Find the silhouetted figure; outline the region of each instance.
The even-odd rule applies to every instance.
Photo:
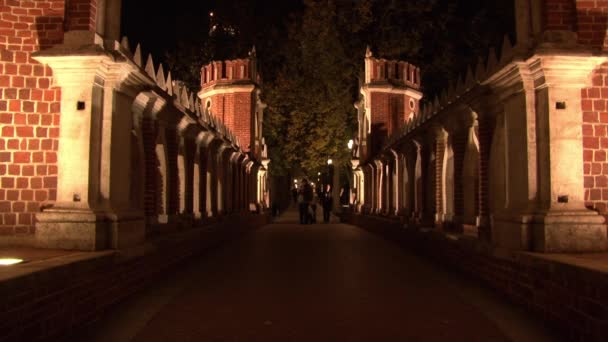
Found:
[[[298,204],[298,189],[294,186],[292,190],[292,195],[294,203],[294,204]]]
[[[305,224],[309,223],[310,219],[308,213],[308,207],[311,201],[312,201],[313,193],[312,187],[308,183],[307,179],[303,178],[301,183],[301,187],[298,196],[299,209],[300,217],[300,223]]]
[[[331,187],[328,183],[328,185],[326,185],[326,189],[323,193],[322,201],[323,213],[323,219],[324,223],[329,223],[330,219],[331,209],[333,205],[333,200],[331,191]]]

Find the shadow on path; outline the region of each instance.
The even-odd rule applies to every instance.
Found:
[[[476,284],[444,271],[427,261],[404,251],[392,244],[353,226],[342,224],[297,225],[297,212],[290,210],[273,223],[196,260],[144,293],[134,297],[111,313],[86,337],[87,341],[443,341],[553,341],[549,333],[523,311],[502,302]]]

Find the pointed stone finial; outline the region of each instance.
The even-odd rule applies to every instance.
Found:
[[[194,112],[195,112],[197,117],[200,118],[202,117],[202,113],[199,100],[194,105]]]
[[[173,83],[171,73],[171,71],[169,71],[165,82],[165,85],[167,93],[171,96],[173,96]]]
[[[467,69],[467,71],[465,79],[465,87],[468,89],[472,88],[474,86],[475,82],[475,78],[472,71],[472,68],[469,66]]]
[[[129,41],[127,36],[124,36],[121,40],[121,48],[125,51],[129,53],[131,53],[131,51]]]
[[[256,50],[255,46],[256,45],[252,46],[252,48],[249,53],[249,57],[256,57]]]
[[[459,75],[456,84],[456,96],[460,96],[464,91],[465,89],[463,80],[462,75]]]
[[[483,61],[484,60],[480,57],[478,60],[476,67],[475,74],[475,79],[478,81],[482,81],[485,71],[485,67]]]
[[[161,89],[166,90],[166,83],[164,71],[162,64],[159,64],[158,70],[156,74],[156,82],[157,84]]]
[[[181,105],[185,108],[189,108],[189,92],[188,90],[184,85],[181,90],[181,95],[180,99]]]
[[[189,109],[194,112],[195,110],[196,104],[194,98],[194,94],[192,91],[189,96]]]
[[[149,54],[147,60],[145,70],[148,75],[153,79],[155,79],[155,73],[153,60],[151,54]]]
[[[448,99],[448,103],[451,103],[455,95],[455,84],[452,80],[451,82],[450,80],[447,93]]]
[[[141,46],[142,45],[138,44],[134,53],[133,58],[134,62],[140,67],[143,67],[142,60]]]
[[[508,34],[505,34],[502,45],[501,52],[500,64],[506,64],[511,58],[513,54],[513,47],[510,41]]]
[[[496,53],[494,48],[490,48],[488,58],[486,65],[486,75],[489,75],[494,72],[498,64],[498,59],[497,61]]]
[[[440,109],[440,103],[439,99],[437,95],[435,95],[433,102],[433,112],[438,112]]]
[[[373,55],[371,49],[369,45],[367,45],[366,50],[365,57],[368,58],[373,57]]]

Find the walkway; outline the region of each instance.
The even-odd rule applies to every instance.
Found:
[[[339,223],[308,225],[296,224],[296,212],[286,212],[280,220],[204,256],[115,309],[85,336],[79,336],[77,340],[96,341],[408,341],[514,341],[553,341],[536,321],[518,309],[503,303],[474,283],[456,276],[423,259],[410,254],[394,245],[355,227]]]

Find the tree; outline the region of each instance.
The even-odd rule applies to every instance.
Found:
[[[272,167],[285,169],[300,168],[311,177],[315,177],[318,171],[325,167],[328,158],[343,164],[350,158],[345,144],[352,136],[354,125],[354,110],[352,103],[354,71],[342,43],[335,4],[331,1],[305,0],[305,10],[300,20],[295,20],[289,30],[288,42],[283,51],[285,63],[280,70],[276,78],[269,83],[265,99],[269,105],[266,124],[268,141],[273,144],[278,162]]]

